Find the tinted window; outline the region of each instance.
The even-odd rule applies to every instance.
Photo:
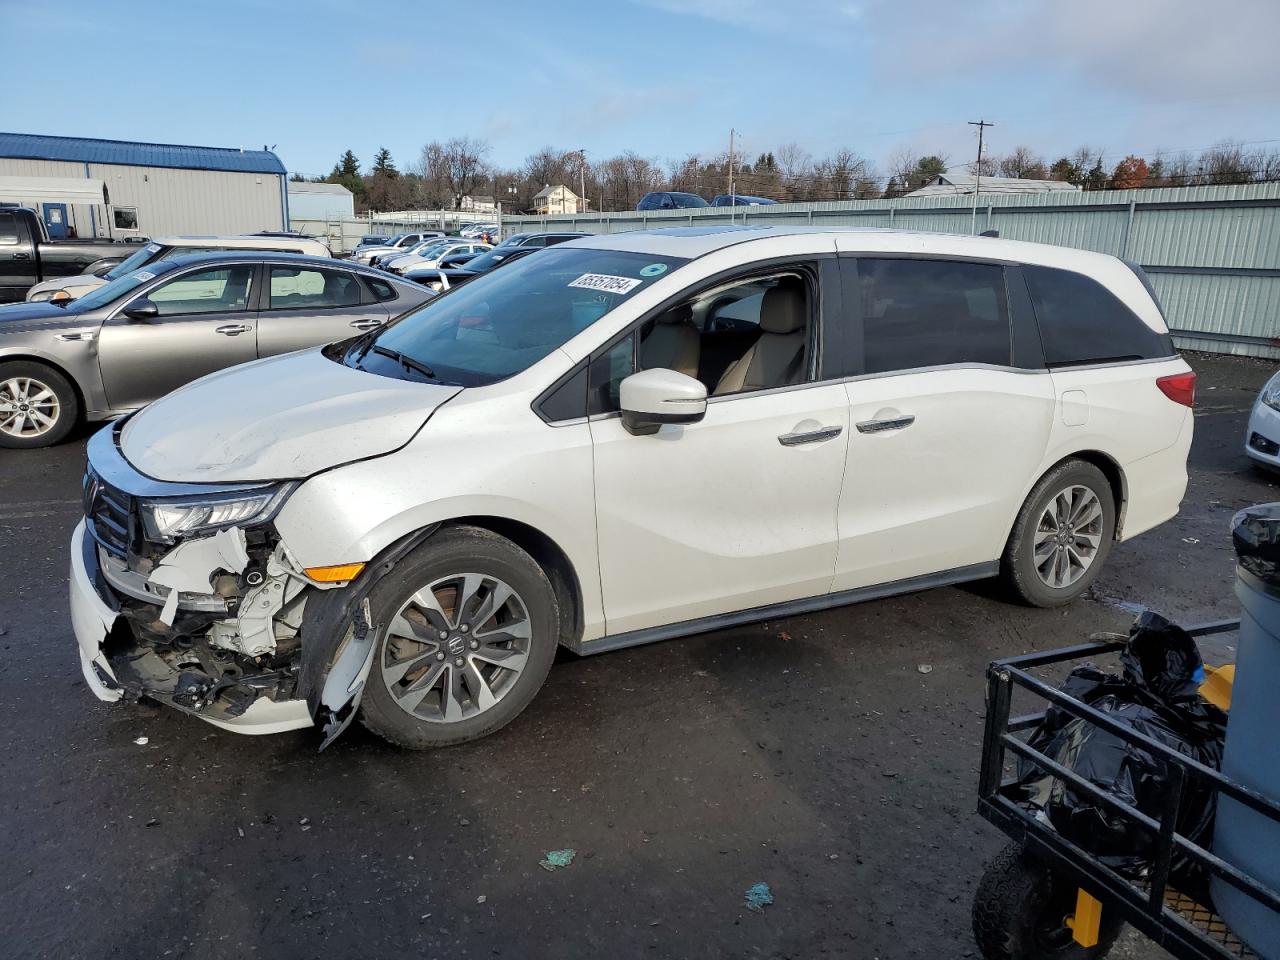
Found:
[[[182,315],[249,310],[250,288],[254,267],[250,265],[236,265],[189,272],[150,291],[147,295],[158,307],[160,316]]]
[[[270,271],[269,304],[270,309],[310,309],[343,307],[359,305],[360,300],[360,290],[358,281],[352,274],[341,271],[308,269],[278,266],[272,266]]]
[[[1075,272],[1035,266],[1024,266],[1023,270],[1040,330],[1046,364],[1051,366],[1132,359],[1160,358],[1174,355],[1171,337],[1152,330],[1120,300],[1096,280]]]
[[[113,208],[113,218],[114,226],[119,229],[138,229],[138,220],[136,208],[121,207]]]
[[[631,333],[593,359],[589,368],[588,413],[594,414],[620,410],[620,383],[635,371],[634,348],[634,333]]]
[[[14,215],[9,213],[0,213],[0,244],[11,245],[18,243],[16,223],[16,219]]]
[[[373,292],[375,299],[381,302],[396,299],[397,293],[390,283],[378,278],[367,277],[365,278]]]
[[[1000,266],[952,261],[858,258],[858,287],[864,331],[865,373],[877,373],[964,362],[1010,365],[1011,361],[1011,332],[1003,270]]]

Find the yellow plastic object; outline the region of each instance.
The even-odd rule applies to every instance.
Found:
[[[1066,919],[1066,924],[1073,932],[1073,940],[1085,949],[1096,947],[1099,937],[1102,903],[1082,888],[1078,888],[1075,915]]]
[[[1235,664],[1226,664],[1219,667],[1205,666],[1206,679],[1199,688],[1200,695],[1208,701],[1223,710],[1229,712],[1231,707],[1232,691],[1235,673]]]
[[[364,567],[364,563],[340,564],[339,565],[305,568],[304,573],[312,580],[319,583],[338,583],[352,580],[360,574]]]

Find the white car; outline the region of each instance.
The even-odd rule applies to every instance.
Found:
[[[253,734],[321,725],[328,743],[355,716],[388,740],[415,749],[464,741],[498,730],[533,700],[561,645],[583,655],[937,586],[999,576],[1022,602],[1051,607],[1077,598],[1096,577],[1114,542],[1129,539],[1175,516],[1186,487],[1195,375],[1174,350],[1162,314],[1139,269],[1107,255],[997,239],[871,230],[714,227],[605,235],[572,241],[480,276],[364,338],[251,363],[195,381],[90,438],[85,486],[86,517],[71,538],[71,611],[86,683],[103,700],[146,694],[224,728]]]
[[[498,230],[497,224],[473,224],[461,229],[459,232],[460,236],[470,239],[476,239],[487,233],[497,236]]]
[[[179,236],[162,238],[146,243],[130,256],[101,275],[88,274],[51,279],[32,286],[26,295],[27,302],[67,302],[77,299],[117,279],[156,262],[182,256],[233,250],[296,253],[312,256],[331,257],[332,253],[326,243],[310,237],[266,233],[257,235],[229,236]]]
[[[426,240],[441,239],[445,235],[439,231],[419,231],[403,233],[390,238],[385,243],[375,244],[360,244],[347,258],[367,265],[375,258],[403,253]]]
[[[438,267],[441,260],[450,255],[463,253],[477,254],[493,249],[492,245],[476,240],[454,239],[422,245],[410,252],[400,256],[379,260],[376,266],[394,273],[401,274],[413,269]]]
[[[1276,372],[1268,381],[1261,391],[1253,407],[1246,431],[1244,449],[1246,454],[1260,464],[1273,469],[1280,469],[1280,372]]]

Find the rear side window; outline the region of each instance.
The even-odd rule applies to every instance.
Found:
[[[396,290],[387,281],[377,278],[369,277],[365,277],[366,281],[371,289],[377,301],[382,302],[395,299],[397,295]]]
[[[865,373],[880,373],[966,362],[1007,366],[1011,364],[1011,329],[1003,269],[996,265],[955,261],[859,258],[857,262],[858,286],[864,335]]]
[[[0,213],[0,244],[7,245],[15,245],[18,241],[16,222],[16,218],[13,214],[5,213]]]
[[[1027,265],[1023,270],[1040,331],[1046,364],[1051,367],[1069,365],[1169,357],[1175,353],[1169,335],[1153,331],[1114,294],[1093,278],[1070,271]]]

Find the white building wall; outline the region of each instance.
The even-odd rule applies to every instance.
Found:
[[[349,193],[343,194],[315,192],[293,189],[289,189],[289,209],[291,220],[295,223],[301,220],[337,220],[354,218],[354,197]],[[302,185],[289,185],[295,187]]]
[[[110,223],[110,211],[79,204],[72,208],[71,221],[80,237],[96,235],[120,238],[131,236],[157,237],[180,234],[233,234],[288,229],[284,216],[284,175],[6,158],[0,157],[0,175],[85,177],[104,180],[113,207],[132,207],[137,209],[138,226],[136,230],[115,229]]]

